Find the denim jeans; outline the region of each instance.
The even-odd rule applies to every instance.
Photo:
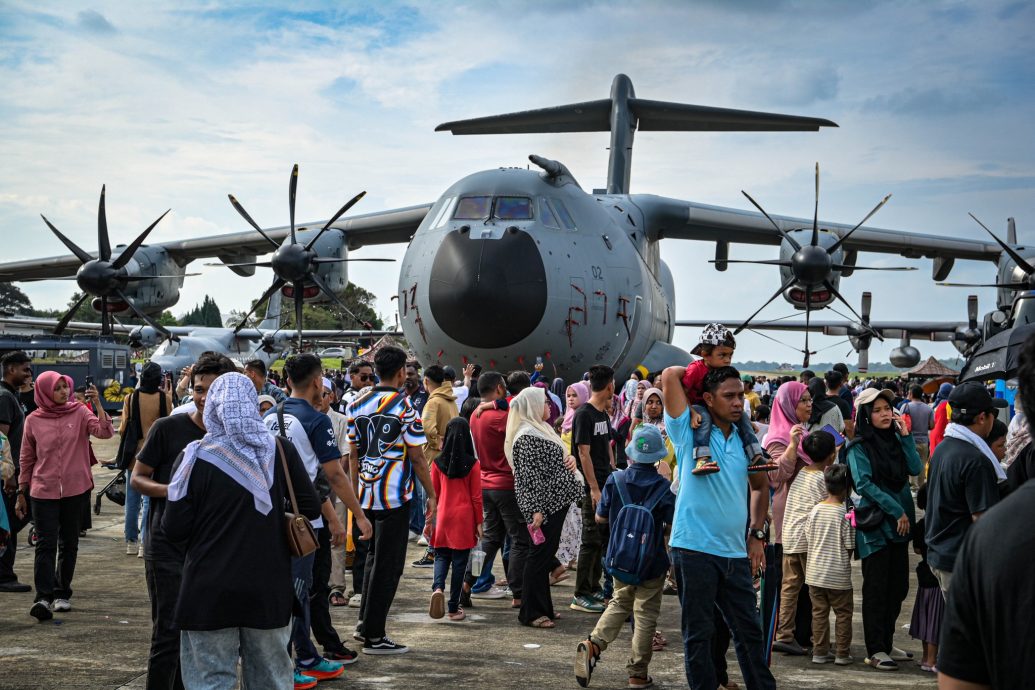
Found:
[[[146,539],[146,532],[149,508],[149,499],[131,487],[131,482],[126,482],[125,520],[124,525],[125,540],[129,542],[135,542]]]
[[[447,572],[452,567],[450,582],[450,590],[448,602],[448,612],[453,613],[458,612],[464,577],[471,549],[458,550],[440,547],[435,549],[435,558],[432,591],[444,589]]]
[[[423,486],[420,482],[415,480],[412,498],[410,502],[409,523],[409,528],[410,532],[420,535],[424,530],[426,518],[425,510],[426,496]]]
[[[716,670],[712,658],[712,640],[715,633],[714,606],[718,606],[731,631],[740,667],[748,690],[776,690],[775,681],[765,661],[766,653],[748,558],[727,558],[675,547],[671,551],[682,611],[681,628],[684,645],[684,664],[688,685],[694,690],[714,690],[717,686]]]
[[[710,415],[706,407],[702,405],[694,405],[692,409],[701,415],[701,424],[693,432],[694,449],[693,456],[695,460],[701,458],[711,458],[710,441],[712,426]],[[749,461],[757,456],[761,455],[761,447],[752,427],[750,419],[747,415],[741,415],[736,427],[739,434]]]
[[[300,614],[293,617],[290,628],[290,644],[294,651],[295,659],[299,661],[315,659],[319,655],[310,637],[311,620],[310,615],[310,602],[309,595],[312,584],[315,552],[300,558],[291,557],[291,567],[294,592]],[[186,684],[186,672],[184,678]]]
[[[237,662],[240,657],[242,690],[293,690],[293,668],[287,649],[290,632],[290,625],[274,629],[230,628],[208,631],[182,631],[180,641],[180,664],[184,685],[187,690],[231,690],[237,687]]]

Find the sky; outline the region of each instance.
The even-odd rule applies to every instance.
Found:
[[[820,218],[855,224],[888,192],[894,197],[869,225],[950,236],[984,239],[968,210],[1004,236],[1007,216],[1016,217],[1020,241],[1035,241],[1035,51],[1035,4],[1020,2],[807,2],[796,0],[664,2],[552,1],[284,3],[175,2],[44,3],[0,1],[0,261],[66,254],[38,217],[42,213],[71,238],[91,250],[96,244],[96,203],[104,183],[113,242],[128,242],[168,207],[174,209],[150,237],[152,242],[248,230],[226,199],[232,192],[262,226],[287,224],[287,182],[292,163],[300,164],[298,219],[323,220],[361,189],[368,192],[355,214],[433,202],[456,180],[480,169],[526,165],[530,152],[564,162],[587,191],[606,184],[608,134],[595,133],[458,137],[432,131],[441,122],[607,97],[614,74],[627,73],[641,98],[825,117],[840,125],[817,133],[638,133],[632,161],[632,190],[747,210],[743,188],[773,214],[811,216],[814,164],[821,166]],[[775,266],[733,266],[719,274],[709,265],[713,244],[664,239],[661,254],[676,274],[676,317],[737,322],[752,313],[780,284]],[[931,261],[862,253],[858,265],[916,265],[915,273],[858,273],[841,281],[841,292],[856,306],[864,289],[873,292],[873,319],[965,319],[966,294],[977,292],[982,314],[994,305],[994,291],[937,287],[931,279]],[[245,307],[270,284],[268,268],[247,279],[199,262],[191,264],[176,315],[211,294],[224,312]],[[399,265],[353,263],[349,279],[378,295],[378,312],[392,314]],[[799,336],[780,335],[792,348],[746,332],[738,340],[737,360],[795,361]],[[71,293],[69,282],[23,283],[36,307],[63,307]],[[960,261],[949,279],[963,283],[994,280],[993,264]],[[814,337],[815,361],[843,360],[849,349],[836,338]],[[776,247],[731,246],[730,259],[776,258]],[[402,258],[403,246],[358,249],[352,256]],[[916,343],[925,357],[955,355],[951,344]],[[690,349],[698,333],[678,328],[674,343]],[[778,299],[762,315],[777,319],[793,310]],[[870,361],[886,361],[892,342],[871,347]]]

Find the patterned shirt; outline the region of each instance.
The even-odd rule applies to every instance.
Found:
[[[804,532],[804,525],[807,517],[814,506],[828,497],[823,472],[805,469],[798,473],[789,490],[783,518],[782,541],[784,554],[807,553],[808,547]]]
[[[407,446],[422,446],[426,441],[419,412],[411,405],[405,394],[393,388],[379,386],[360,396],[348,406],[346,414],[349,441],[357,446],[359,470],[359,499],[364,509],[387,510],[401,507],[412,499],[414,473],[407,455]]]
[[[812,508],[806,519],[803,532],[807,541],[808,555],[806,561],[805,581],[807,585],[837,590],[852,590],[851,569],[851,553],[855,546],[855,530],[846,518],[846,511],[843,504],[838,505],[822,502]]]

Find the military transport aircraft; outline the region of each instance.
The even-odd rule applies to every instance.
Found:
[[[596,362],[611,365],[622,377],[638,366],[651,371],[690,357],[672,344],[675,304],[673,275],[659,255],[661,238],[715,241],[718,267],[723,269],[731,242],[781,246],[781,257],[798,242],[793,232],[804,227],[840,245],[841,258],[825,253],[827,295],[807,295],[793,283],[781,282],[780,294],[800,307],[838,298],[838,280],[852,272],[859,250],[934,258],[934,279],[944,281],[956,259],[997,261],[1003,250],[993,243],[903,232],[762,214],[645,194],[630,194],[631,155],[635,131],[813,131],[836,124],[822,119],[637,99],[630,78],[620,74],[613,79],[610,98],[542,109],[446,123],[436,129],[459,135],[597,131],[610,131],[610,155],[606,188],[586,192],[562,163],[534,155],[528,158],[540,171],[505,168],[474,173],[454,183],[435,203],[336,220],[324,236],[336,246],[328,258],[344,258],[346,251],[372,244],[409,242],[399,273],[399,315],[407,341],[424,363],[474,361],[499,369],[526,367],[538,356],[551,363],[557,376],[572,378]],[[154,245],[182,265],[200,256],[217,256],[240,275],[252,275],[257,256],[290,237],[290,226],[264,230],[265,238],[254,231]],[[0,274],[37,278],[41,267],[51,275],[63,275],[77,264],[74,256],[0,264]],[[344,269],[343,263],[312,264],[315,275]],[[316,299],[323,297],[318,283],[303,281]],[[325,257],[323,249],[314,246],[315,258]],[[307,229],[327,223],[301,224]]]

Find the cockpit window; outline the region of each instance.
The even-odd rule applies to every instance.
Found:
[[[466,220],[478,220],[488,218],[492,200],[492,196],[473,196],[460,198],[454,217],[455,219]]]
[[[578,230],[575,223],[565,206],[559,199],[552,199],[551,203],[553,207],[565,228],[571,231]]]
[[[435,229],[444,225],[449,216],[449,214],[452,209],[455,198],[453,197],[447,197],[442,202],[442,204],[430,226],[431,229]]]
[[[505,220],[529,220],[533,218],[531,198],[523,197],[516,197],[502,196],[496,198],[494,218]]]
[[[560,229],[560,224],[552,210],[550,208],[548,201],[544,198],[539,198],[540,219],[545,227],[556,229]]]

